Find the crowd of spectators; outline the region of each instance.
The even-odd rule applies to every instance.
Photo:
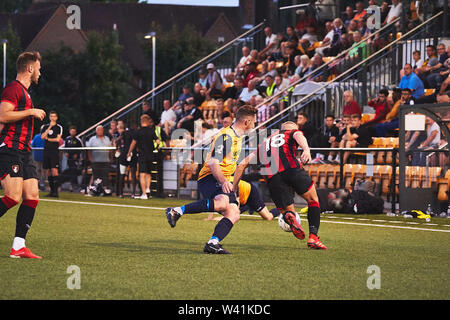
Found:
[[[348,6],[342,16],[326,21],[320,21],[315,3],[311,1],[304,10],[298,10],[298,23],[276,34],[269,25],[264,28],[265,39],[264,47],[258,50],[242,46],[242,56],[232,72],[225,74],[211,62],[199,71],[195,83],[185,85],[176,101],[163,100],[161,114],[153,110],[147,101],[143,101],[140,123],[131,128],[122,121],[112,120],[108,128],[97,127],[95,135],[85,142],[87,147],[113,146],[118,151],[92,150],[86,153],[85,159],[82,152],[67,152],[63,155],[67,160],[60,182],[70,181],[74,189],[82,187],[88,195],[88,187],[100,178],[106,191],[115,187],[111,184],[110,175],[112,166],[116,168],[115,193],[122,197],[125,176],[132,175],[132,196],[145,199],[150,192],[151,173],[154,160],[158,163],[162,162],[161,147],[171,145],[170,138],[175,129],[184,129],[197,145],[207,146],[213,135],[221,128],[231,125],[238,107],[247,104],[258,107],[257,122],[261,124],[289,105],[289,95],[297,84],[307,81],[324,82],[331,80],[335,75],[336,68],[320,67],[342,54],[340,61],[360,61],[367,58],[371,49],[381,48],[391,39],[381,36],[369,37],[375,30],[368,27],[367,22],[369,15],[362,2],[357,2],[355,7]],[[401,104],[424,102],[448,102],[450,65],[448,48],[441,42],[435,48],[432,44],[426,47],[426,59],[422,57],[422,52],[415,51],[410,62],[403,67],[399,87],[392,90],[383,89],[367,103],[374,111],[370,119],[364,118],[363,110],[351,90],[345,90],[341,116],[327,115],[322,128],[317,128],[308,121],[308,114],[302,111],[298,115],[297,122],[312,147],[368,147],[372,142],[372,137],[384,137],[393,134],[398,127],[398,109]],[[407,14],[406,26],[397,21],[391,28],[392,32],[413,28],[423,21],[422,1],[411,1]],[[402,15],[402,3],[398,0],[392,0],[391,4],[384,2],[379,6],[383,27]],[[316,153],[316,162],[340,162],[339,154],[335,152]],[[65,142],[66,147],[83,145],[75,139],[77,128],[72,128]],[[182,179],[192,176],[193,164],[188,164]],[[87,171],[92,172],[90,178],[80,181],[79,176],[86,176]],[[431,144],[419,144],[420,148],[432,145],[438,139],[434,136]],[[350,153],[345,153],[343,161],[348,162]],[[431,89],[433,94],[425,94],[426,89]],[[370,0],[369,5],[377,5],[376,1]],[[413,142],[418,143],[419,139],[415,134]],[[420,155],[415,158],[416,163],[421,161]],[[139,170],[139,183],[135,177]],[[162,194],[161,187],[157,193]],[[135,194],[138,187],[141,191]]]

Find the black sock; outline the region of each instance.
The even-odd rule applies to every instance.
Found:
[[[4,197],[0,198],[0,217],[2,217],[9,209],[17,204],[17,202],[5,195]]]
[[[313,201],[308,203],[308,212],[307,216],[309,227],[309,233],[317,236],[319,227],[320,225],[320,207],[318,202],[317,201]]]
[[[58,185],[59,180],[59,176],[53,176],[53,193],[57,195],[58,194],[58,190],[59,184]]]
[[[196,213],[209,212],[214,212],[214,200],[212,199],[203,199],[195,202],[193,202],[181,207],[183,211],[183,213],[188,214]]]
[[[218,239],[219,242],[223,240],[228,234],[231,230],[233,226],[233,224],[230,219],[223,217],[218,223],[215,228],[212,238],[214,238]]]
[[[54,183],[53,176],[48,176],[48,180],[50,189],[50,193],[53,193],[54,189]]]
[[[16,228],[15,237],[19,237],[25,239],[28,231],[31,227],[32,222],[34,217],[35,209],[37,205],[38,201],[36,200],[24,200],[20,206],[17,214],[16,223]]]

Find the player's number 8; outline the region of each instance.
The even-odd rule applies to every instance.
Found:
[[[278,134],[274,136],[267,140],[266,145],[266,151],[269,151],[270,147],[276,148],[280,147],[285,143],[284,134]]]

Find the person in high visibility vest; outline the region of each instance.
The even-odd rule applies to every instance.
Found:
[[[154,154],[154,164],[156,161],[157,180],[156,185],[157,193],[158,197],[164,197],[163,186],[163,153],[161,149],[166,146],[168,141],[167,136],[164,130],[159,126],[155,126],[155,139],[153,140],[154,148],[153,152]]]

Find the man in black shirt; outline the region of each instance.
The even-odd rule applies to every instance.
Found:
[[[177,128],[182,128],[187,130],[192,133],[194,132],[194,122],[199,119],[203,117],[202,113],[199,108],[195,106],[193,98],[189,98],[186,100],[187,104],[185,106],[183,115],[181,119],[179,121],[177,125]]]
[[[53,197],[58,197],[58,179],[59,157],[59,143],[61,139],[63,132],[62,126],[57,124],[58,116],[54,110],[49,113],[50,124],[42,125],[41,130],[41,137],[45,142],[44,146],[43,163],[43,167],[46,171],[49,183],[50,189],[50,193],[46,196]]]
[[[81,150],[70,150],[65,152],[65,156],[67,157],[67,164],[68,168],[63,172],[64,176],[60,182],[61,184],[65,179],[69,178],[73,189],[78,187],[78,183],[77,178],[81,173],[82,167],[82,163]],[[79,148],[84,147],[80,139],[76,137],[77,133],[77,129],[76,126],[71,126],[69,129],[69,136],[66,137],[64,141],[64,148]]]
[[[154,140],[157,140],[155,134],[154,121],[147,114],[143,114],[140,119],[141,123],[141,127],[134,134],[127,156],[128,159],[130,159],[133,151],[137,145],[138,151],[139,177],[142,193],[140,199],[144,200],[148,199],[147,193],[150,193],[151,174],[154,158]]]
[[[153,119],[155,123],[159,123],[159,119],[156,114],[154,110],[153,111],[148,101],[143,101],[142,104],[142,114],[146,114],[151,118]]]
[[[352,114],[351,117],[351,121],[347,128],[346,133],[343,137],[340,146],[342,148],[366,148],[373,143],[373,142],[370,130],[367,127],[361,126],[361,114]],[[345,152],[343,158],[343,162],[346,163],[351,153],[349,152]]]
[[[318,136],[318,147],[328,148],[333,147],[338,147],[339,143],[335,140],[337,140],[339,136],[339,130],[335,124],[334,123],[335,119],[333,115],[330,114],[326,116],[324,125],[320,130],[320,132]],[[333,160],[333,156],[330,152],[327,160],[331,162]]]

